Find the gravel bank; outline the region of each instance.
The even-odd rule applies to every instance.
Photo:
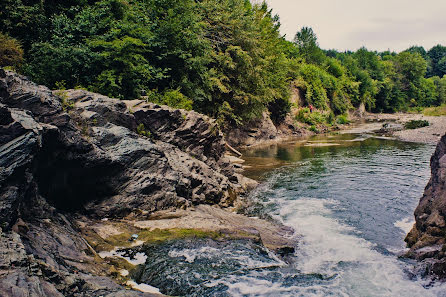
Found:
[[[404,141],[426,143],[437,144],[440,139],[446,132],[446,116],[426,116],[419,114],[395,113],[397,114],[366,114],[364,118],[367,121],[374,121],[375,123],[364,124],[367,125],[377,125],[377,122],[393,122],[404,125],[407,122],[413,120],[427,120],[430,124],[429,126],[421,128],[409,130],[404,130],[392,132],[392,135],[397,138]]]

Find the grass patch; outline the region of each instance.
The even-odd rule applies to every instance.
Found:
[[[405,123],[404,126],[407,129],[415,129],[425,127],[430,125],[428,121],[424,120],[412,120],[410,121]]]
[[[138,241],[143,241],[146,243],[160,243],[168,240],[192,238],[210,238],[217,239],[223,236],[220,232],[205,231],[194,229],[156,229],[152,230],[146,229],[140,229],[132,226],[120,234],[111,236],[105,239],[102,238],[93,231],[84,233],[88,242],[97,252],[104,251],[108,251],[112,250],[116,247],[131,247],[133,242],[129,240],[132,234],[138,234]]]
[[[422,113],[427,116],[446,116],[446,104],[440,106],[434,107],[425,108]]]

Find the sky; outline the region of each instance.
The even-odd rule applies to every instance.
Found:
[[[324,49],[355,50],[363,46],[371,50],[384,51],[389,49],[398,52],[404,50],[413,45],[423,45],[427,50],[438,44],[446,45],[446,0],[302,0],[266,0],[274,13],[280,15],[281,33],[286,34],[287,40],[292,40],[296,32],[304,26],[312,27],[318,37],[320,47]]]

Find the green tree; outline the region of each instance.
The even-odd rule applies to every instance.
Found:
[[[424,47],[420,46],[413,46],[409,48],[406,51],[413,54],[417,53],[420,54],[423,58],[423,59],[427,60],[429,57],[427,53],[427,52]]]
[[[312,28],[308,27],[304,27],[299,31],[297,32],[294,38],[294,42],[297,46],[302,57],[309,63],[321,64],[325,60],[325,56],[323,52],[319,47],[317,40],[317,37]]]
[[[431,69],[429,74],[428,72],[428,76],[437,76],[441,77],[446,74],[446,72],[444,68],[444,60],[442,60],[446,55],[446,47],[441,45],[436,45],[428,51],[428,55],[430,59],[431,65]]]

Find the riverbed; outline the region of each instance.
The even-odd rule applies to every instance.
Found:
[[[259,187],[251,193],[250,199],[255,202],[248,212],[253,216],[278,220],[296,231],[294,235],[298,242],[292,255],[282,258],[270,252],[257,243],[242,240],[223,242],[208,239],[179,241],[148,247],[144,250],[149,259],[138,280],[157,287],[165,294],[189,296],[446,296],[446,286],[422,276],[415,262],[401,257],[405,251],[404,237],[413,224],[413,212],[430,177],[429,160],[435,146],[404,142],[371,134],[339,134],[318,136],[309,139],[292,141],[244,151],[245,174],[261,183]]]

